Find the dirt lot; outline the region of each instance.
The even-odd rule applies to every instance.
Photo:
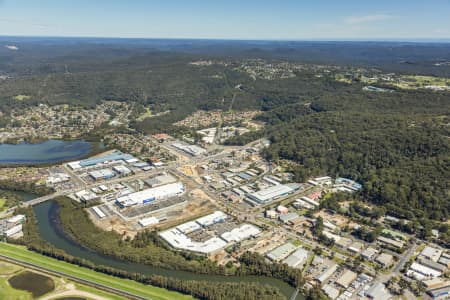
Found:
[[[202,216],[217,209],[208,196],[201,189],[195,189],[189,192],[188,197],[191,200],[188,200],[186,205],[177,206],[170,208],[168,208],[161,212],[151,213],[147,215],[138,217],[131,220],[127,221],[116,215],[100,219],[93,213],[89,211],[90,218],[97,226],[107,231],[113,230],[126,236],[134,237],[139,231],[144,230],[138,223],[139,219],[151,216],[155,216],[159,219],[167,218],[165,220],[156,225],[150,225],[144,228],[149,229],[156,227],[163,229],[169,228],[192,219]]]

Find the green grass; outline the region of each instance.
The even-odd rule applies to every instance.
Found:
[[[106,298],[110,300],[126,300],[126,298],[113,294],[96,289],[92,287],[87,286],[78,284],[75,284],[77,290],[82,291],[88,292],[92,294]]]
[[[142,284],[134,281],[115,277],[101,273],[85,268],[44,256],[28,250],[24,247],[5,243],[0,243],[0,254],[45,268],[81,278],[96,283],[101,284],[115,288],[141,296],[155,300],[160,300],[193,299],[191,296],[183,295],[179,293],[152,286]]]
[[[0,261],[0,299],[5,300],[25,300],[32,299],[31,294],[25,291],[21,291],[13,288],[9,285],[8,281],[9,277],[15,273],[20,271],[22,268],[16,265],[15,265]]]
[[[30,293],[23,291],[17,290],[13,288],[9,285],[7,277],[0,277],[0,299],[5,300],[31,300],[32,298],[31,293]]]
[[[151,108],[146,108],[146,111],[138,116],[137,119],[137,121],[142,121],[147,118],[150,117],[154,116],[153,115],[150,109]]]
[[[0,213],[2,211],[4,206],[6,202],[6,199],[2,198],[0,198]]]
[[[4,276],[13,274],[17,272],[22,269],[19,266],[5,262],[0,261],[0,276]]]

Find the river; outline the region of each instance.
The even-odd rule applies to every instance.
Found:
[[[17,144],[0,144],[0,165],[30,165],[47,164],[79,159],[86,156],[92,152],[96,145],[83,140],[66,141],[60,140],[48,140],[40,143],[32,144],[24,142]]]
[[[230,276],[208,275],[197,274],[190,272],[169,270],[120,260],[100,254],[82,247],[78,244],[67,237],[59,225],[59,220],[57,204],[51,200],[33,207],[38,221],[41,238],[58,248],[63,250],[70,255],[86,259],[99,265],[103,265],[131,272],[136,272],[148,275],[155,274],[187,280],[200,280],[217,281],[240,282],[257,282],[270,285],[279,288],[282,293],[289,299],[294,290],[292,287],[280,280],[262,276]],[[304,299],[300,294],[296,299]]]

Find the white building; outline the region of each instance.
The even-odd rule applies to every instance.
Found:
[[[174,183],[143,190],[143,191],[133,193],[117,198],[116,202],[122,207],[127,207],[137,205],[146,204],[156,200],[163,199],[171,197],[179,196],[185,192],[185,188],[182,183],[176,182],[178,183]]]
[[[151,225],[157,224],[159,223],[159,219],[158,219],[154,217],[147,217],[149,218],[145,218],[138,221],[139,224],[143,227],[145,227]]]
[[[220,237],[229,243],[232,242],[239,242],[241,241],[257,235],[261,232],[256,226],[249,224],[244,224],[239,227],[235,228],[228,232],[223,233]]]
[[[5,236],[8,237],[9,237],[18,233],[22,231],[22,224],[18,224],[18,225],[12,227],[4,232]]]
[[[260,204],[268,203],[269,202],[291,193],[295,191],[290,187],[289,186],[280,184],[280,185],[273,186],[247,195],[251,200],[255,201]]]

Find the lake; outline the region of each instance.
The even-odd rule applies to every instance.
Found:
[[[86,156],[93,150],[93,144],[83,140],[66,141],[60,140],[48,140],[44,142],[33,144],[23,142],[19,144],[0,144],[0,165],[32,165],[56,163],[72,160],[76,160]]]
[[[148,266],[146,265],[119,260],[112,257],[105,256],[85,248],[68,238],[59,224],[59,218],[57,204],[51,200],[33,207],[38,221],[38,225],[41,238],[58,248],[73,256],[86,259],[99,265],[103,265],[131,272],[135,272],[143,274],[154,274],[187,280],[229,281],[230,282],[257,282],[278,287],[288,300],[294,289],[283,281],[272,278],[261,276],[226,276],[198,274],[185,271],[178,271]],[[302,295],[298,294],[297,300],[304,299]]]

